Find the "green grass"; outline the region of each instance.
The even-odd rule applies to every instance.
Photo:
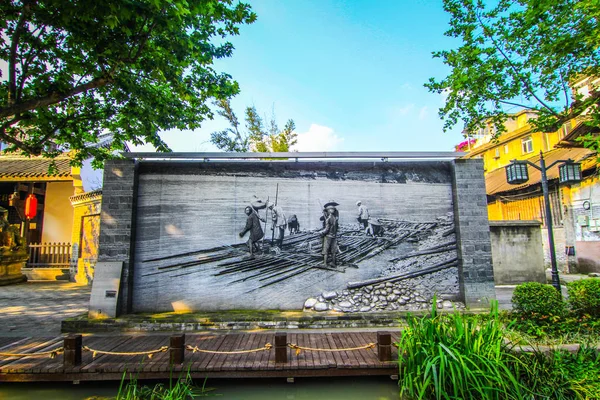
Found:
[[[215,389],[206,387],[207,378],[201,387],[195,386],[189,372],[184,375],[180,376],[175,382],[171,376],[167,385],[162,383],[158,383],[153,386],[140,385],[137,380],[137,376],[131,376],[129,381],[125,384],[126,373],[123,375],[117,395],[114,400],[185,400],[194,399],[199,397],[218,396],[212,392]]]

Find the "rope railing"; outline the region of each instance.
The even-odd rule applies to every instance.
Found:
[[[185,349],[194,353],[199,352],[203,353],[220,354],[243,354],[269,350],[273,347],[271,343],[266,343],[263,347],[259,348],[246,350],[224,351],[209,350],[201,349],[195,346],[186,345]]]
[[[300,354],[302,350],[307,351],[335,352],[350,351],[354,351],[368,349],[375,348],[376,344],[372,342],[365,345],[357,347],[343,348],[334,348],[336,349],[328,348],[315,348],[300,346],[296,344],[288,343],[288,347],[295,350],[295,354],[298,355]]]
[[[259,348],[226,351],[202,349],[197,346],[185,345],[185,334],[173,335],[170,339],[170,345],[165,345],[155,349],[140,351],[113,351],[97,349],[82,345],[82,335],[74,335],[65,337],[63,346],[52,350],[39,352],[23,353],[0,352],[0,357],[48,357],[53,358],[62,353],[65,367],[75,367],[81,365],[82,359],[82,351],[91,352],[93,360],[99,355],[122,356],[126,357],[137,356],[146,356],[151,359],[155,354],[160,353],[170,352],[170,362],[174,364],[182,364],[185,358],[184,353],[187,351],[193,353],[204,353],[226,355],[235,355],[275,350],[275,363],[285,363],[288,359],[288,349],[295,350],[296,357],[303,351],[326,352],[344,352],[365,350],[377,348],[378,359],[383,362],[391,361],[391,347],[396,346],[391,340],[390,332],[377,332],[377,342],[371,342],[360,346],[341,348],[323,348],[302,346],[296,343],[288,343],[286,332],[279,332],[275,334],[275,346],[268,342]]]
[[[63,347],[61,347],[56,349],[48,351],[43,352],[31,353],[12,353],[0,352],[0,356],[5,357],[44,357],[48,356],[50,358],[54,358],[59,354],[63,353],[64,351]]]
[[[105,351],[91,348],[87,346],[82,346],[82,350],[92,352],[92,358],[95,358],[97,354],[105,355],[124,356],[131,356],[144,355],[151,359],[153,355],[157,353],[166,352],[171,347],[167,346],[161,346],[160,348],[153,350],[142,351],[132,352],[123,352]]]

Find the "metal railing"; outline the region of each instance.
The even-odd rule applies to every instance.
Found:
[[[70,267],[71,249],[71,243],[39,243],[37,244],[33,243],[28,245],[29,257],[27,263],[27,267],[32,268],[32,267],[39,268],[51,268]]]

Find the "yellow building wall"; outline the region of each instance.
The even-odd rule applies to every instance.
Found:
[[[51,242],[69,243],[71,241],[73,218],[73,208],[70,202],[69,197],[73,195],[73,184],[70,182],[47,182],[44,209],[42,241],[46,243]]]
[[[536,155],[541,151],[545,152],[551,150],[563,137],[561,131],[548,133],[536,132],[531,132],[530,124],[526,124],[513,131],[505,133],[500,137],[500,141],[486,150],[482,155],[484,162],[484,168],[487,173],[497,169],[502,168],[509,164],[511,160],[518,159],[526,159]],[[527,153],[523,153],[522,146],[522,140],[530,136],[532,140],[533,147],[532,152]],[[514,136],[514,139],[506,140],[504,139],[510,136]]]
[[[72,258],[76,267],[76,271],[71,271],[72,279],[79,283],[90,284],[93,280],[95,265],[97,260],[98,250],[98,241],[100,229],[101,192],[90,192],[90,193],[75,197],[73,203],[74,213],[71,242],[73,243],[73,253]]]

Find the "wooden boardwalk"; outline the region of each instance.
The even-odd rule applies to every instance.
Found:
[[[71,381],[120,380],[125,372],[130,372],[140,379],[153,379],[168,378],[171,372],[189,372],[195,378],[213,377],[226,378],[311,377],[365,375],[397,375],[397,349],[393,346],[386,346],[391,354],[385,357],[391,361],[380,361],[378,356],[386,351],[377,345],[367,349],[340,351],[324,351],[302,350],[298,354],[289,344],[318,349],[343,349],[358,348],[378,341],[378,334],[373,332],[313,333],[296,333],[278,334],[280,343],[276,346],[275,333],[242,333],[215,335],[203,334],[189,334],[184,337],[184,346],[174,351],[172,337],[168,335],[94,336],[83,336],[82,343],[81,362],[72,362],[73,352],[60,353],[51,359],[48,355],[41,357],[24,356],[12,357],[6,354],[37,354],[63,348],[65,337],[27,338],[0,338],[0,381]],[[150,357],[143,355],[100,354],[104,352],[118,353],[143,352],[159,349],[164,346],[172,346]],[[222,352],[242,351],[268,347],[267,342],[274,348],[254,352],[227,354]],[[176,351],[183,359],[183,363],[173,365],[170,361]],[[391,333],[391,341],[396,342],[398,333]],[[278,350],[277,361],[285,357],[286,362],[275,362]],[[202,351],[193,352],[194,346]],[[99,350],[95,357],[92,350]]]

